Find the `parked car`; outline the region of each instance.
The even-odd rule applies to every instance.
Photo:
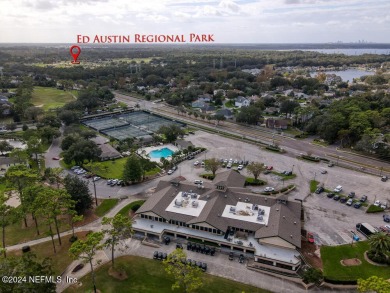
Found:
[[[333,200],[337,201],[340,200],[340,196],[336,194],[333,198]]]
[[[168,236],[164,236],[163,238],[165,245],[169,245],[170,241],[170,237]]]
[[[388,180],[388,176],[382,176],[381,179],[382,182],[386,182]]]
[[[172,168],[173,171],[176,171],[177,170],[177,166],[175,164]]]
[[[191,250],[192,246],[191,242],[188,242],[187,245],[187,250]]]
[[[93,178],[93,181],[97,181],[101,179],[101,177],[97,176]]]
[[[377,199],[374,203],[374,206],[378,206],[378,208],[381,204],[382,203],[378,200]]]
[[[334,189],[334,192],[338,192],[337,193],[342,191],[342,187],[343,186],[339,185],[335,187],[337,188]]]
[[[242,170],[244,166],[243,165],[239,165],[237,168],[237,170]]]
[[[271,192],[275,190],[273,187],[265,187],[264,190],[264,192]]]
[[[356,192],[350,192],[348,195],[349,198],[354,198],[356,194],[354,193]]]
[[[383,220],[388,223],[390,223],[390,215],[386,214],[384,215],[383,216]]]
[[[366,202],[367,198],[367,196],[365,195],[363,195],[360,200],[360,202]]]
[[[205,167],[205,162],[203,160],[201,163],[201,167]]]
[[[353,202],[352,198],[349,198],[346,203],[346,205],[350,206],[354,203]]]
[[[322,169],[321,174],[327,174],[328,173],[327,170],[323,170]]]
[[[317,187],[317,189],[315,191],[316,194],[318,194],[322,193],[325,189],[321,186],[319,187]]]
[[[241,254],[239,256],[239,263],[244,263],[244,256],[245,255]]]
[[[169,175],[173,174],[174,171],[172,170],[168,170],[167,174]]]
[[[158,259],[159,260],[163,260],[163,253],[162,252],[158,252],[157,260]]]
[[[328,193],[327,196],[329,198],[331,198],[335,196],[335,194],[333,193]]]
[[[52,160],[60,160],[60,158],[58,157],[53,157]]]
[[[273,166],[269,166],[265,169],[269,170],[273,170]]]
[[[162,259],[165,260],[167,259],[167,253],[164,252],[162,255]]]
[[[309,232],[308,234],[307,232],[307,238],[309,243],[314,243],[315,241],[313,233]]]
[[[328,167],[333,167],[334,165],[334,163],[330,162],[328,165]]]
[[[382,202],[380,206],[382,209],[387,209],[387,203],[386,202]]]
[[[235,253],[231,252],[229,254],[229,260],[233,260],[234,258],[234,254]]]
[[[347,197],[341,197],[340,200],[341,203],[346,203],[348,199]]]
[[[204,272],[207,271],[207,263],[204,263],[203,261],[201,268]]]
[[[362,202],[356,202],[354,205],[355,208],[358,209],[362,206]]]
[[[158,251],[154,251],[153,255],[153,259],[157,259],[158,257]]]
[[[201,180],[195,180],[194,183],[197,184],[203,185],[203,181]]]
[[[72,167],[71,168],[72,171],[80,168],[81,167],[76,165]]]
[[[201,163],[199,161],[195,161],[193,164],[195,166],[197,166]]]
[[[231,162],[230,164],[229,162],[226,167],[230,169],[232,166]]]
[[[178,243],[176,245],[176,249],[183,249],[183,248],[182,244]]]
[[[85,264],[81,263],[77,265],[76,266],[72,271],[72,273],[74,273],[80,270],[85,266],[83,265]]]

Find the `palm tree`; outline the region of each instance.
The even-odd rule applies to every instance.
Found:
[[[369,240],[370,250],[375,253],[375,256],[382,255],[386,255],[387,252],[390,251],[390,235],[387,234],[383,232],[379,232],[370,236],[368,242]]]

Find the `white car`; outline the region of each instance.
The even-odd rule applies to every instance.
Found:
[[[72,171],[78,169],[80,169],[80,166],[75,166],[71,167],[71,169]]]
[[[167,174],[169,175],[173,174],[174,171],[172,170],[168,170]]]
[[[273,187],[266,187],[264,190],[264,192],[271,192],[275,190]]]
[[[243,165],[239,165],[237,168],[237,170],[242,170],[244,166]]]
[[[205,162],[203,160],[201,163],[201,167],[205,167]]]
[[[382,203],[378,200],[377,199],[374,203],[374,206],[378,206],[378,208],[381,204]]]
[[[203,185],[203,181],[201,180],[195,180],[194,183],[197,184]]]
[[[199,165],[199,161],[195,161],[194,164],[194,166],[198,166]]]
[[[334,189],[334,192],[338,192],[337,193],[342,191],[342,187],[343,186],[339,185],[335,187],[337,188]]]
[[[387,209],[387,203],[383,202],[384,203],[381,203],[380,207],[383,209]]]
[[[93,181],[97,181],[101,179],[101,177],[97,176],[93,178]]]

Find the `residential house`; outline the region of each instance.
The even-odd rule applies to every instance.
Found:
[[[191,103],[192,108],[203,108],[209,105],[206,102],[197,100]]]
[[[153,195],[137,210],[132,227],[138,237],[158,237],[161,242],[164,235],[183,241],[195,239],[198,241],[211,243],[225,251],[234,251],[245,254],[257,266],[273,271],[295,274],[301,264],[300,253],[296,250],[301,247],[301,203],[297,201],[289,201],[285,195],[271,197],[254,194],[248,189],[244,188],[245,182],[245,177],[233,170],[218,173],[213,181],[198,185],[188,181],[175,180],[159,182]]]
[[[238,96],[235,100],[235,106],[240,108],[242,107],[246,107],[250,105],[250,100],[242,96]]]
[[[205,106],[200,108],[201,112],[203,113],[210,114],[208,113],[213,113],[215,110],[215,106],[211,105],[205,105]]]
[[[280,109],[276,107],[267,107],[264,111],[264,113],[270,115],[274,115],[278,113],[279,113]]]
[[[197,100],[199,101],[206,102],[211,102],[212,100],[212,96],[209,94],[201,94],[203,95],[199,95]]]
[[[234,116],[232,111],[228,109],[222,109],[218,110],[215,114],[216,115],[222,115],[227,119],[233,119]]]
[[[114,159],[122,157],[122,156],[114,147],[109,144],[109,140],[99,135],[95,137],[90,139],[98,145],[102,152],[100,156],[100,160],[103,161]]]
[[[0,174],[1,178],[7,171],[10,166],[17,166],[15,165],[23,164],[29,167],[29,165],[27,161],[26,161],[22,163],[16,158],[10,157],[5,157],[1,156],[0,159]]]
[[[177,146],[179,150],[188,149],[189,146],[195,147],[194,146],[192,142],[180,139],[177,139],[174,143],[175,146]]]
[[[266,120],[266,126],[267,128],[276,129],[283,129],[283,130],[287,129],[289,124],[291,124],[291,120],[289,119],[281,119],[269,118],[267,119]]]
[[[222,89],[217,89],[213,91],[213,94],[214,96],[218,94],[219,93],[223,94],[222,95],[222,96],[226,96],[226,91]]]

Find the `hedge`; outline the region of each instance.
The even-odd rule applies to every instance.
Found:
[[[266,183],[267,182],[259,179],[255,180],[254,178],[246,178],[245,183],[246,187],[247,185],[252,186],[256,186],[265,185]]]
[[[370,205],[367,210],[366,212],[369,213],[373,213],[382,212],[385,210],[379,206],[371,205]]]

